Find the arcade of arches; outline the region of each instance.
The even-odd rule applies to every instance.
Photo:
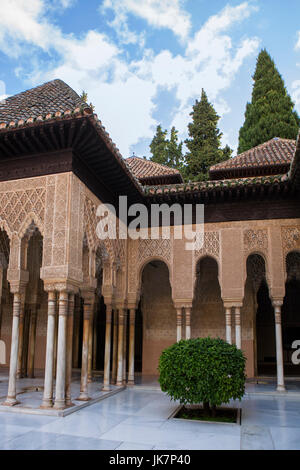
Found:
[[[6,363],[0,366],[9,369],[9,385],[5,405],[17,404],[16,381],[25,377],[33,377],[38,372],[44,374],[44,396],[40,407],[62,409],[71,404],[72,371],[80,369],[81,376],[80,400],[89,400],[88,385],[95,375],[103,374],[103,390],[109,390],[111,385],[134,384],[135,374],[156,375],[161,350],[182,338],[209,336],[223,338],[243,349],[247,357],[247,377],[277,374],[277,390],[285,390],[284,375],[299,375],[299,367],[291,362],[292,343],[300,337],[300,220],[287,219],[205,224],[204,246],[198,251],[185,251],[185,240],[174,239],[171,226],[171,240],[99,240],[96,235],[96,208],[101,201],[71,172],[43,177],[0,183],[0,197],[5,208],[0,217],[0,335],[6,346]]]

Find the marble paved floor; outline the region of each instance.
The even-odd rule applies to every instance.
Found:
[[[178,405],[158,390],[144,390],[133,387],[64,418],[56,417],[14,414],[4,412],[0,414],[0,450],[17,449],[82,449],[132,450],[147,449],[171,450],[194,449],[300,449],[300,398],[248,395],[242,400],[242,426],[192,422],[167,419]]]

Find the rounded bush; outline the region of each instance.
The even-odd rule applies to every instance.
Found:
[[[174,344],[162,352],[159,363],[159,381],[162,391],[166,392],[173,400],[179,400],[181,404],[196,404],[203,403],[206,408],[219,406],[223,403],[227,403],[232,399],[240,399],[244,396],[246,378],[245,373],[245,365],[246,359],[242,351],[238,349],[235,345],[231,345],[219,338],[214,339],[209,337],[184,340]]]

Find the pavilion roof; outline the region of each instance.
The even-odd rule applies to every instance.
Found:
[[[132,172],[139,180],[143,185],[167,184],[178,183],[182,183],[183,181],[182,177],[179,171],[176,169],[142,158],[135,156],[133,156],[126,159],[126,162]]]
[[[257,176],[283,174],[288,172],[296,149],[296,140],[284,139],[276,137],[251,149],[225,161],[210,167],[210,178],[213,180],[220,179],[239,178]]]

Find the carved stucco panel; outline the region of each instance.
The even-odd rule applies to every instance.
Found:
[[[246,254],[250,252],[257,251],[265,253],[267,253],[268,247],[268,234],[267,230],[261,229],[254,230],[250,229],[244,231],[244,250]]]
[[[300,227],[282,227],[281,231],[283,251],[285,255],[289,252],[295,250],[300,250]]]
[[[217,258],[219,258],[220,254],[220,239],[219,232],[213,231],[215,232],[204,232],[204,236],[203,245],[201,249],[197,250],[194,251],[194,257],[197,258],[204,255],[211,255]],[[199,235],[196,235],[196,244],[197,242],[197,238],[199,238]]]

